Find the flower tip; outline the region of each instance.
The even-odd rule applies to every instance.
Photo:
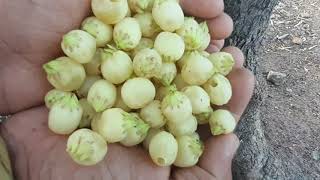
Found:
[[[200,26],[204,33],[209,33],[209,30],[208,25],[206,21],[202,21],[204,22],[200,23]]]
[[[54,62],[56,61],[51,61],[47,63],[42,66],[42,67],[47,74],[53,74],[58,72],[57,69],[57,63]]]
[[[171,93],[175,93],[177,90],[177,88],[175,84],[174,84],[170,86],[169,87],[169,92]]]
[[[150,125],[147,125],[149,124],[142,122],[144,123],[141,123],[140,131],[142,135],[143,134],[144,135],[145,134],[149,131],[150,127]]]
[[[63,36],[63,42],[62,42],[64,47],[68,48],[70,47],[74,47],[77,43],[77,38],[75,34],[67,34]]]
[[[69,107],[73,109],[74,108],[81,108],[77,97],[75,94],[69,94],[71,95],[66,95],[61,102]]]

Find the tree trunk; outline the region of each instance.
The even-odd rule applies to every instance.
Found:
[[[256,70],[256,66],[255,55],[260,45],[265,31],[268,26],[269,20],[273,9],[279,0],[225,0],[226,12],[231,16],[234,21],[234,31],[231,37],[227,42],[227,44],[236,46],[242,49],[245,54],[247,58],[246,64],[254,73]]]
[[[256,85],[256,89],[252,100],[236,132],[241,142],[238,152],[233,164],[233,175],[234,179],[286,179],[286,173],[278,169],[277,159],[267,145],[264,134],[261,128],[261,122],[259,109],[261,105],[262,86]],[[232,35],[226,42],[227,45],[234,45],[242,49],[246,57],[246,61],[245,65],[256,74],[258,69],[257,62],[255,57],[262,42],[264,33],[268,26],[270,17],[273,9],[279,1],[277,0],[225,0],[226,11],[233,19],[235,23],[234,31]]]

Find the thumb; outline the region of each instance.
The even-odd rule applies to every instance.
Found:
[[[208,19],[206,18],[213,18],[218,16],[223,13],[224,9],[224,4],[223,0],[200,0],[202,1],[196,0],[179,0],[180,4],[183,10],[188,14],[196,17]]]
[[[198,166],[205,170],[217,179],[232,179],[231,168],[233,158],[239,146],[239,141],[238,137],[234,134],[230,134],[226,135],[216,136],[207,140],[205,144],[205,148],[204,153],[201,158],[198,164]]]

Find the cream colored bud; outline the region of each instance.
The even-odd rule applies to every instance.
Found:
[[[81,165],[87,166],[91,166],[97,164],[102,161],[105,157],[107,153],[108,147],[107,149],[107,144],[103,138],[98,134],[95,132],[88,129],[79,129],[73,133],[69,136],[67,144],[67,148],[66,150],[72,159],[77,163]]]
[[[163,131],[158,133],[151,139],[149,146],[149,153],[154,163],[160,166],[170,166],[175,160],[177,156],[178,149],[178,145],[176,140],[173,135],[167,132]]]

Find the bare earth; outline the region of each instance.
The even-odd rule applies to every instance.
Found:
[[[284,0],[275,10],[271,20],[270,28],[267,33],[263,51],[260,61],[262,73],[272,70],[288,74],[284,84],[278,87],[268,83],[266,87],[266,91],[263,108],[264,116],[263,125],[265,132],[268,132],[266,138],[276,153],[284,153],[288,155],[292,158],[301,158],[301,167],[302,169],[314,166],[318,167],[318,174],[320,171],[320,160],[316,161],[315,154],[320,152],[320,1],[316,0]],[[285,37],[286,33],[289,36]]]
[[[251,133],[246,129],[246,115],[239,128],[241,141],[250,141],[250,143],[243,142],[239,150],[239,156],[235,161],[237,171],[234,176],[238,179],[320,179],[320,0],[282,0],[274,10],[260,54],[258,55],[257,80],[260,105],[255,118],[247,117],[249,119],[260,119],[253,122],[255,131],[249,139],[246,139],[246,133]],[[267,75],[269,71],[274,71],[286,74],[285,81],[281,85],[277,86],[267,81]],[[250,145],[258,147],[251,149],[245,145]],[[256,154],[253,156],[244,156],[249,153]],[[256,158],[256,160],[249,159]]]

